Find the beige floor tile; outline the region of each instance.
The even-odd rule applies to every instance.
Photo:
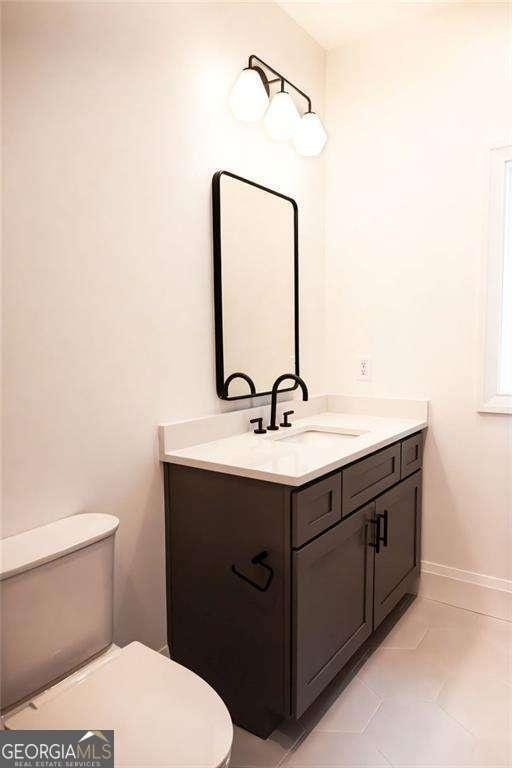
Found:
[[[479,615],[478,620],[479,630],[485,639],[503,649],[510,651],[512,648],[512,622],[495,619],[484,615]]]
[[[429,624],[422,618],[413,614],[406,613],[396,624],[386,636],[381,638],[377,632],[375,644],[379,646],[377,647],[404,650],[412,650],[416,649],[429,629]]]
[[[381,702],[380,698],[361,681],[356,678],[344,690],[322,718],[316,727],[316,731],[329,732],[362,733],[377,710]]]
[[[438,703],[445,711],[459,722],[468,730],[477,737],[503,741],[512,738],[512,686],[498,679],[475,672],[471,674],[457,675],[446,683],[442,690],[438,699]]]
[[[289,768],[368,768],[372,767],[379,768],[384,767],[389,768],[389,764],[370,739],[366,735],[333,733],[314,731],[289,754],[283,765]]]
[[[384,703],[370,723],[367,732],[379,749],[392,764],[398,768],[410,768],[414,766],[437,768],[452,766],[474,766],[505,765],[505,758],[491,745],[485,745],[479,742],[435,703],[427,702],[418,702],[411,706],[410,702],[389,700]]]
[[[424,653],[419,650],[404,650],[382,649],[375,652],[365,664],[359,673],[358,678],[363,682],[382,699],[398,697],[424,701],[434,701],[440,693],[442,687],[449,677],[449,673],[444,665],[440,664],[435,654]]]
[[[490,739],[476,739],[475,744],[475,761],[477,765],[485,766],[487,768],[512,768],[512,743],[510,740]]]
[[[430,628],[425,635],[418,647],[419,652],[435,656],[440,664],[452,672],[482,645],[483,639],[482,634],[474,628],[450,627],[452,628]]]
[[[423,620],[431,628],[446,628],[453,627],[478,628],[479,614],[427,599],[423,598],[417,598],[412,604],[408,610],[408,614],[413,617]]]
[[[470,676],[476,672],[499,678],[512,683],[512,647],[508,647],[504,641],[497,636],[483,632],[458,628],[446,628],[444,629],[430,629],[418,647],[419,652],[435,655],[439,663],[453,673]]]
[[[235,725],[233,744],[230,764],[230,768],[275,768],[283,759],[294,742],[288,735],[284,734],[278,729],[266,741]]]
[[[475,673],[488,675],[512,683],[512,649],[498,644],[483,635],[479,640],[471,643],[461,654],[458,664],[458,672],[461,676],[465,674],[469,676]]]

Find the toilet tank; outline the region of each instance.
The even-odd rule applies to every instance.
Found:
[[[84,512],[1,540],[0,591],[1,710],[5,710],[68,674],[108,647],[113,639],[113,588],[114,538],[119,522],[115,516]]]

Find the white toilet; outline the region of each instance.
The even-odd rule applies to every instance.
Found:
[[[2,540],[0,572],[2,704],[3,725],[8,729],[31,729],[114,730],[115,766],[139,768],[145,765],[166,768],[220,768],[228,765],[233,735],[231,719],[223,701],[210,686],[193,672],[135,641],[122,649],[113,644],[113,585],[114,539],[119,522],[114,516],[100,514],[79,514]]]

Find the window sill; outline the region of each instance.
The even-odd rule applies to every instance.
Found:
[[[486,401],[479,406],[478,411],[480,413],[486,413],[505,414],[512,415],[512,396],[508,395],[495,395],[495,396]]]

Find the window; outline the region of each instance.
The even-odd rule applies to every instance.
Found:
[[[484,331],[484,367],[482,381],[482,398],[481,411],[512,414],[512,146],[492,150],[491,174],[489,234],[488,248],[484,279],[485,312]]]
[[[500,371],[498,392],[502,395],[512,395],[512,159],[506,161],[505,166],[504,225],[504,238],[503,257],[504,255],[502,290],[502,306],[500,352]]]

